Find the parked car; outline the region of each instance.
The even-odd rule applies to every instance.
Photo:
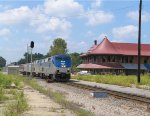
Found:
[[[80,71],[76,74],[81,75],[91,75],[91,73],[85,70],[81,70],[83,71]]]

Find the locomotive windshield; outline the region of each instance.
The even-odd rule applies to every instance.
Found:
[[[63,60],[62,57],[56,57],[56,60],[60,61]]]
[[[70,57],[56,57],[56,60],[60,61],[65,60],[70,60]]]
[[[65,56],[59,55],[55,57],[53,61],[55,62],[53,62],[56,67],[64,68],[68,68],[71,67],[71,58],[69,56]]]

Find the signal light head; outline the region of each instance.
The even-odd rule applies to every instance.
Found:
[[[34,48],[34,43],[35,42],[31,41],[30,46],[32,48]]]

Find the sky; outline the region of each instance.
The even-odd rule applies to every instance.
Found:
[[[52,43],[54,39],[59,37],[65,39],[68,47],[69,53],[78,52],[78,53],[85,52],[94,44],[94,40],[97,40],[99,44],[105,36],[111,41],[120,42],[137,43],[138,33],[138,18],[139,0],[1,0],[0,3],[0,56],[4,57],[7,61],[7,63],[17,61],[21,58],[23,58],[23,54],[25,53],[27,48],[27,44],[29,45],[32,40],[35,44],[35,46],[32,53],[39,53],[46,54],[49,50],[49,48]],[[141,39],[142,43],[150,44],[150,32],[149,34],[150,26],[150,0],[143,0],[142,13],[142,32]]]

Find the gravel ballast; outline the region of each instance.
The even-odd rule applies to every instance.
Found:
[[[53,90],[54,91],[60,92],[66,96],[67,100],[75,103],[79,104],[80,107],[87,110],[92,112],[97,116],[150,116],[150,112],[147,111],[147,104],[137,102],[133,102],[133,101],[116,98],[112,96],[109,96],[105,98],[94,98],[89,94],[94,91],[91,91],[85,90],[74,87],[68,86],[70,85],[65,85],[65,83],[61,84],[62,83],[48,83],[43,80],[39,79],[38,78],[38,83],[42,86]]]

